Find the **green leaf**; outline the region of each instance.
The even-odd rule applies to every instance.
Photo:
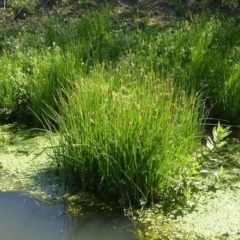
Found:
[[[206,145],[207,147],[211,152],[214,148],[214,143],[210,137],[207,138],[207,142]]]

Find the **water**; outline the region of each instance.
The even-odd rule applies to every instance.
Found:
[[[41,202],[21,193],[13,192],[0,192],[0,240],[71,240],[135,240],[134,225],[129,220],[118,213],[113,211],[115,214],[95,208],[90,209],[85,209],[82,216],[70,216],[65,213],[65,206],[61,204],[51,205]]]
[[[101,210],[98,208],[82,208],[82,215],[76,216],[66,214],[66,207],[59,201],[46,201],[42,202],[20,192],[31,192],[31,196],[35,196],[42,200],[45,196],[54,195],[58,188],[55,189],[55,182],[59,182],[58,176],[54,172],[56,169],[53,159],[48,156],[51,155],[51,149],[49,149],[55,136],[32,130],[25,131],[18,125],[5,125],[0,128],[0,240],[101,240],[135,240],[135,228],[131,221],[124,217],[122,211],[114,211]],[[46,147],[50,152],[42,152]],[[45,193],[39,197],[39,191]]]

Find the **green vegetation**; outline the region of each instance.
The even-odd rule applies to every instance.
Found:
[[[0,30],[10,40],[2,43],[3,53],[0,59],[0,100],[1,120],[15,119],[28,122],[30,118],[32,124],[56,129],[60,136],[59,145],[55,152],[56,160],[68,183],[72,183],[80,190],[97,192],[106,199],[117,199],[122,205],[129,202],[143,205],[159,198],[175,198],[179,195],[188,200],[191,187],[189,179],[197,178],[199,161],[192,156],[200,144],[205,117],[219,118],[236,124],[240,124],[240,86],[239,82],[240,72],[240,27],[236,19],[224,17],[220,15],[213,16],[207,12],[169,23],[167,27],[142,25],[136,28],[123,24],[114,24],[111,20],[111,11],[107,7],[99,11],[88,11],[80,18],[74,18],[67,21],[53,16],[33,24],[30,19],[24,27]],[[12,1],[12,8],[15,15],[24,10]],[[31,9],[23,12],[29,16],[33,13]]]
[[[191,165],[187,155],[195,150],[198,143],[198,136],[200,132],[199,115],[197,111],[197,99],[193,96],[188,98],[182,90],[174,91],[171,81],[158,80],[149,74],[145,75],[134,71],[129,75],[124,68],[119,71],[110,69],[107,74],[103,66],[98,66],[89,78],[81,79],[67,99],[60,103],[60,114],[56,116],[61,136],[60,145],[60,151],[56,154],[61,157],[65,173],[69,179],[76,181],[83,190],[96,190],[106,197],[111,197],[115,196],[125,202],[129,200],[147,202],[157,196],[160,189],[167,189],[171,187],[172,182],[178,180],[177,172],[186,164]]]

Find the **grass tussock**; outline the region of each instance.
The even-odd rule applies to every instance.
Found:
[[[84,79],[75,84],[75,88],[67,100],[61,103],[61,114],[57,116],[61,134],[60,149],[58,155],[62,156],[61,163],[68,179],[75,181],[80,188],[89,191],[97,191],[107,198],[118,197],[124,204],[130,200],[136,202],[144,201],[145,203],[151,201],[162,192],[172,186],[173,182],[178,181],[177,171],[187,164],[189,155],[196,148],[198,141],[197,135],[200,133],[199,114],[197,110],[197,99],[193,96],[187,97],[182,89],[174,90],[172,80],[164,81],[156,78],[150,74],[146,75],[133,73],[127,75],[123,68],[121,72],[114,70],[109,74],[100,68],[88,78]]]

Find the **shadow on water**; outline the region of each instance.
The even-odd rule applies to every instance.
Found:
[[[49,205],[41,202],[21,193],[13,192],[0,192],[0,239],[4,240],[72,240],[131,240],[136,239],[134,232],[135,231],[134,226],[129,220],[118,213],[112,213],[98,209],[85,209],[82,216],[71,216],[65,213],[65,206],[61,204]]]

